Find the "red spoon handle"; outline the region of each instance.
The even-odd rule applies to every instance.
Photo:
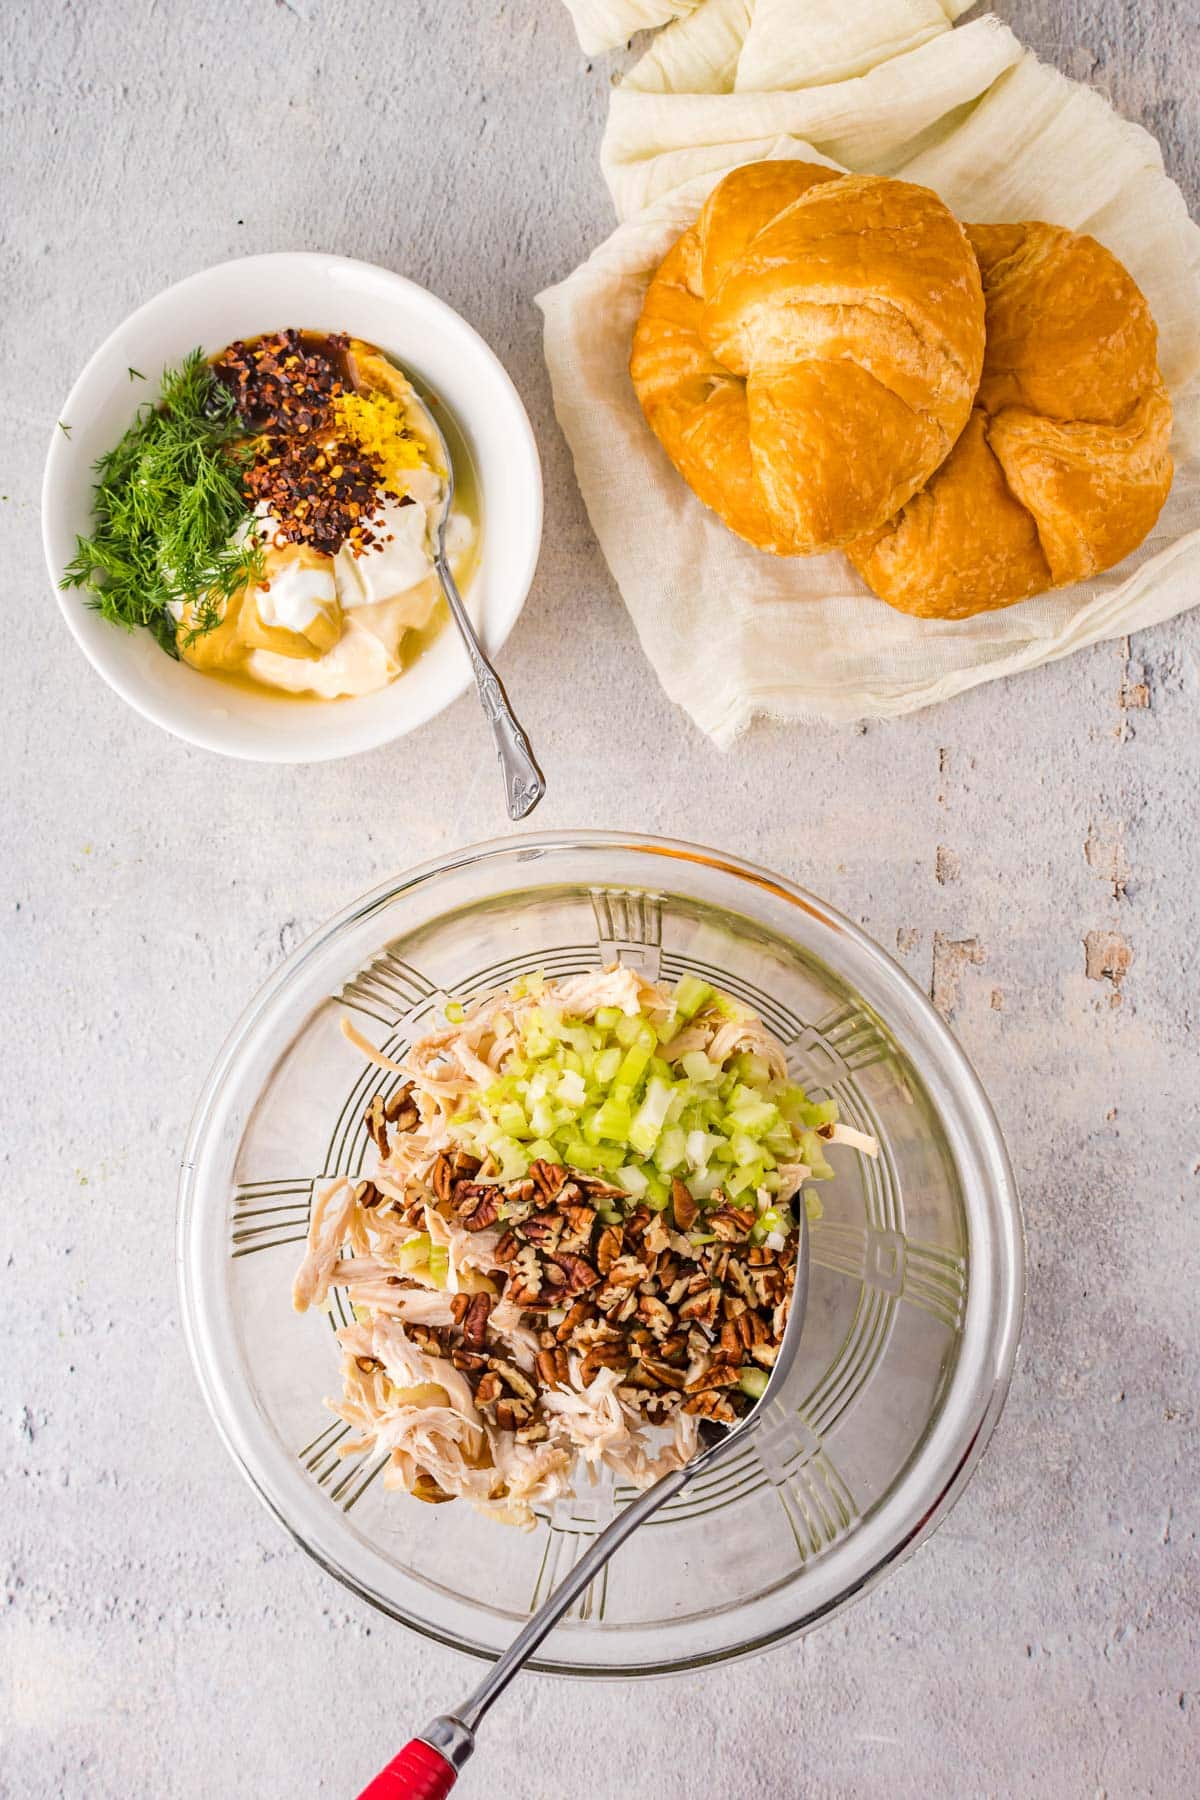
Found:
[[[414,1737],[362,1791],[357,1800],[444,1800],[455,1784],[458,1774],[447,1760],[423,1740]]]

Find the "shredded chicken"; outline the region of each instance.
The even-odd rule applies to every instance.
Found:
[[[681,1181],[671,1215],[657,1216],[601,1177],[538,1162],[513,1201],[455,1141],[456,1114],[499,1078],[534,1008],[580,1022],[609,1007],[660,1024],[671,1017],[671,995],[632,969],[616,966],[473,1001],[458,1022],[430,1032],[396,1061],[344,1023],[345,1036],[385,1074],[402,1078],[371,1100],[366,1122],[380,1159],[366,1181],[336,1180],[317,1195],[292,1295],[297,1311],[326,1306],[331,1288],[343,1290],[356,1321],[340,1330],[342,1391],[329,1405],[352,1429],[340,1452],[385,1455],[385,1482],[431,1501],[459,1496],[501,1521],[529,1528],[536,1508],[568,1493],[578,1464],[594,1479],[601,1467],[639,1487],[686,1465],[696,1450],[699,1414],[730,1422],[736,1416],[719,1392],[739,1359],[769,1369],[784,1326],[796,1252],[777,1231],[765,1238],[771,1264],[740,1262],[755,1215],[748,1198],[707,1210],[705,1234],[688,1236],[698,1208]],[[783,1048],[756,1016],[711,1001],[660,1052],[671,1062],[696,1049],[721,1066],[738,1051],[760,1055],[777,1078],[787,1075]],[[792,1200],[812,1171],[800,1161],[778,1164],[778,1191],[757,1193],[759,1213]],[[694,1272],[719,1268],[732,1296],[720,1318]],[[824,1138],[875,1155],[874,1139],[835,1123],[820,1129]],[[735,1355],[720,1337],[747,1308],[757,1312]],[[640,1330],[639,1347],[624,1355],[617,1317]],[[602,1253],[614,1202],[623,1215],[613,1248]],[[659,1266],[661,1281],[649,1279],[638,1255]]]

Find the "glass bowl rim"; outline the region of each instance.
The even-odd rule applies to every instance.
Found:
[[[861,1578],[821,1605],[808,1609],[787,1624],[727,1648],[620,1666],[596,1663],[530,1660],[531,1671],[564,1677],[621,1680],[685,1673],[751,1657],[790,1641],[841,1612],[926,1541],[951,1510],[978,1465],[1003,1411],[1018,1354],[1025,1301],[1026,1263],[1023,1216],[1014,1174],[996,1114],[966,1053],[926,995],[899,964],[847,916],[800,885],[749,860],[688,841],[641,833],[584,829],[517,833],[484,840],[427,860],[369,889],[308,936],[257,989],[218,1049],[194,1109],[179,1170],[177,1194],[176,1255],[181,1322],[191,1364],[218,1435],[259,1500],[309,1556],[361,1599],[421,1636],[476,1659],[491,1663],[498,1653],[404,1610],[315,1544],[287,1517],[235,1440],[223,1414],[219,1384],[201,1352],[198,1301],[187,1254],[197,1201],[196,1166],[207,1129],[246,1039],[305,966],[347,930],[383,910],[396,898],[478,865],[531,860],[546,853],[609,850],[665,857],[668,866],[698,862],[797,906],[824,931],[845,942],[917,1024],[943,1065],[991,1170],[990,1203],[997,1227],[999,1296],[988,1354],[990,1385],[979,1395],[961,1453],[948,1469],[914,1527],[890,1543]]]

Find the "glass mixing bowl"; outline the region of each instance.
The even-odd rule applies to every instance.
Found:
[[[689,1669],[760,1650],[807,1629],[857,1596],[927,1535],[965,1486],[1003,1407],[1019,1333],[1024,1271],[1019,1202],[993,1112],[963,1054],[924,996],[883,952],[838,913],[783,879],[708,849],[605,832],[505,838],[427,864],[359,900],[301,947],[259,992],[219,1056],[197,1109],[180,1178],[179,1248],[184,1326],[205,1397],[228,1447],[267,1506],[322,1565],[380,1609],[433,1639],[485,1658],[498,1653],[629,1493],[621,1484],[581,1482],[526,1534],[480,1517],[464,1502],[432,1507],[383,1488],[376,1459],[337,1454],[346,1429],[321,1404],[337,1388],[333,1314],[294,1315],[289,1291],[317,1184],[369,1164],[364,1105],[397,1079],[364,1062],[338,1029],[344,1013],[389,1054],[401,1052],[445,999],[493,989],[530,970],[560,976],[622,958],[672,982],[692,971],[750,1003],[787,1046],[790,1069],[815,1097],[836,1096],[845,1121],[878,1137],[878,1161],[843,1150],[812,1231],[810,1301],[799,1357],[785,1394],[787,1424],[762,1432],[655,1517],[624,1548],[549,1639],[534,1668],[578,1675],[639,1675]]]

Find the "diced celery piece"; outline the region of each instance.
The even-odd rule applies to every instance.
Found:
[[[514,1101],[508,1101],[496,1111],[496,1121],[502,1131],[509,1136],[519,1138],[531,1135],[529,1121],[522,1107]]]
[[[637,1086],[648,1068],[652,1053],[649,1046],[634,1043],[627,1050],[618,1067],[613,1085],[617,1088],[626,1089],[631,1093]]]
[[[449,1024],[461,1024],[465,1017],[465,1009],[462,1003],[457,1001],[448,1001],[443,1009],[444,1015]]]
[[[546,1137],[539,1137],[529,1144],[527,1152],[530,1162],[544,1160],[552,1162],[557,1160],[557,1153],[554,1145]]]
[[[586,1144],[582,1139],[568,1137],[558,1142],[558,1159],[567,1165],[588,1172],[595,1172],[602,1166],[598,1147]]]
[[[584,1135],[593,1143],[603,1139],[627,1147],[632,1123],[631,1110],[626,1103],[609,1096],[592,1115],[592,1129],[585,1129]]]
[[[720,1173],[708,1167],[701,1167],[689,1175],[687,1184],[696,1200],[705,1201],[711,1198],[721,1184],[722,1177]]]
[[[634,1197],[640,1197],[646,1193],[649,1183],[647,1173],[635,1165],[625,1164],[615,1172],[617,1183]]]
[[[573,1049],[565,1049],[561,1057],[563,1071],[573,1073],[582,1079],[585,1066],[583,1056],[577,1051]]]
[[[712,1154],[711,1160],[717,1164],[728,1165],[735,1161],[735,1154],[731,1143],[723,1137],[718,1139]]]
[[[619,1046],[610,1046],[598,1052],[593,1067],[593,1077],[596,1082],[605,1086],[610,1085],[615,1080],[622,1061],[622,1054]]]
[[[549,1137],[553,1135],[559,1123],[559,1110],[547,1099],[542,1099],[533,1104],[528,1112],[532,1130],[540,1137]]]
[[[558,1079],[556,1086],[556,1094],[558,1099],[573,1110],[580,1110],[587,1103],[587,1090],[581,1073],[568,1068]]]
[[[685,974],[678,983],[674,995],[675,1009],[680,1019],[685,1022],[691,1020],[707,1002],[714,998],[714,990],[709,984],[690,975]]]
[[[627,1048],[639,1042],[646,1042],[646,1047],[652,1051],[657,1042],[656,1034],[640,1014],[630,1015],[622,1014],[612,1031],[618,1043]]]
[[[739,1133],[729,1140],[735,1164],[741,1169],[750,1166],[761,1167],[762,1148],[755,1140]]]
[[[672,1088],[666,1083],[652,1078],[648,1083],[644,1099],[633,1119],[629,1137],[630,1146],[641,1155],[648,1156],[653,1150],[664,1124],[673,1094]]]
[[[822,1102],[805,1101],[798,1109],[799,1117],[804,1125],[813,1129],[837,1122],[839,1109],[835,1098]]]
[[[706,1165],[713,1150],[716,1146],[718,1140],[701,1129],[692,1129],[687,1131],[685,1141],[685,1154],[688,1161],[692,1166],[698,1169]]]
[[[623,1165],[628,1147],[602,1144],[593,1148],[592,1154],[596,1159],[599,1168],[607,1173],[615,1174]]]
[[[667,1044],[677,1034],[680,1022],[676,1011],[673,1007],[655,1020],[655,1031],[660,1044]]]
[[[726,1192],[732,1200],[747,1190],[756,1187],[761,1181],[763,1172],[760,1164],[749,1164],[737,1169],[728,1180],[726,1184]]]
[[[428,1263],[431,1241],[428,1233],[420,1233],[408,1239],[401,1245],[397,1254],[397,1266],[405,1273],[410,1273]]]
[[[767,1102],[758,1101],[733,1107],[728,1114],[729,1125],[736,1133],[762,1138],[779,1120],[778,1107]]]
[[[428,1259],[428,1276],[437,1287],[444,1287],[448,1278],[449,1268],[449,1253],[445,1246],[431,1244]]]
[[[806,1130],[800,1134],[800,1158],[809,1168],[814,1179],[831,1179],[835,1173],[824,1155],[823,1140],[818,1137],[815,1132]]]
[[[686,1134],[678,1127],[669,1125],[660,1135],[654,1153],[654,1162],[659,1171],[669,1175],[684,1163],[686,1156]]]
[[[691,1081],[701,1084],[720,1081],[722,1077],[721,1066],[713,1062],[702,1052],[697,1050],[685,1053],[681,1059],[681,1065],[684,1072]]]
[[[760,1399],[765,1392],[769,1381],[769,1376],[767,1370],[751,1365],[739,1368],[739,1387],[749,1397],[755,1400]]]
[[[610,1032],[615,1030],[624,1016],[620,1008],[612,1007],[602,1007],[595,1013],[595,1024],[601,1031]]]
[[[816,1190],[805,1188],[802,1193],[807,1216],[810,1223],[815,1223],[824,1217],[824,1206],[819,1194]]]

